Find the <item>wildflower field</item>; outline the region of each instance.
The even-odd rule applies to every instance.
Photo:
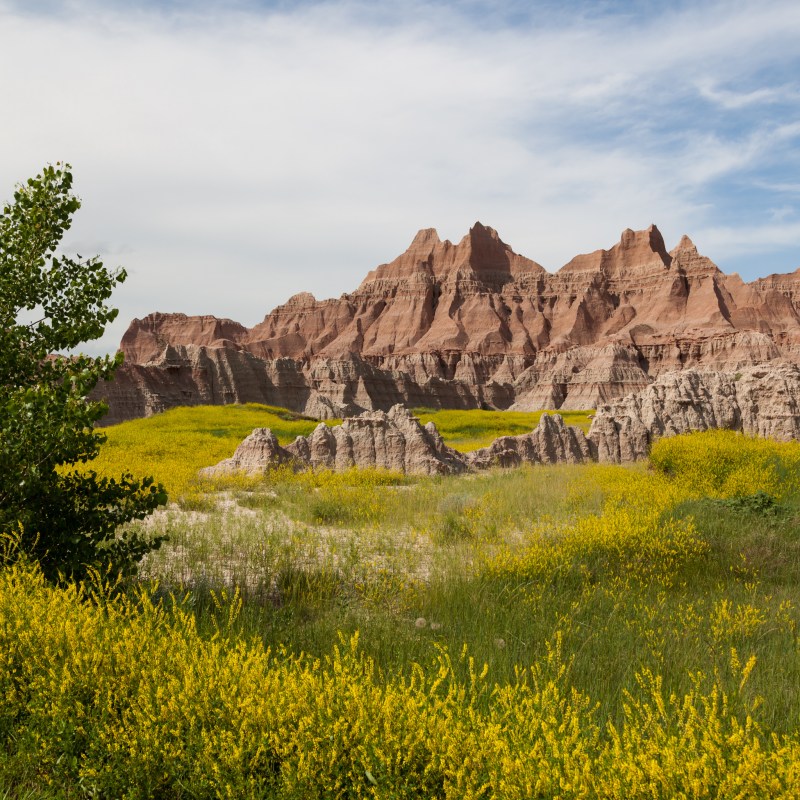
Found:
[[[212,428],[202,410],[184,409],[159,417],[110,429],[106,464],[147,470],[171,486],[176,502],[138,525],[146,532],[168,533],[171,541],[145,559],[138,582],[124,585],[101,575],[89,586],[58,588],[45,583],[35,567],[17,559],[10,534],[0,575],[0,776],[1,797],[528,798],[797,798],[800,794],[800,447],[715,431],[659,441],[645,464],[534,467],[449,478],[414,478],[376,470],[295,474],[282,468],[257,479],[197,483],[192,471],[227,456],[249,429],[228,434],[228,425],[271,426],[280,438],[308,432],[315,424],[272,409],[226,408]],[[470,437],[466,420],[446,433],[465,450],[486,431]],[[135,435],[154,421],[163,426],[139,452]],[[125,463],[125,448],[144,461]]]
[[[256,427],[269,427],[282,445],[287,445],[299,435],[309,435],[319,423],[288,410],[257,404],[181,407],[144,419],[137,419],[104,429],[108,439],[99,458],[91,464],[99,474],[114,477],[127,468],[135,474],[153,474],[167,489],[174,500],[195,501],[215,487],[197,477],[197,471],[232,455],[237,445]],[[539,422],[542,412],[506,412],[471,410],[445,410],[417,409],[416,413],[422,424],[433,421],[447,444],[464,452],[487,446],[498,436],[529,433]],[[563,412],[565,423],[579,425],[587,431],[591,420],[587,411]],[[337,425],[341,420],[327,420],[326,424]]]

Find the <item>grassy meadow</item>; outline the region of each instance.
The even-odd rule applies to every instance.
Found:
[[[256,427],[269,427],[282,445],[287,445],[299,435],[309,435],[319,423],[288,410],[257,404],[239,405],[179,407],[145,419],[137,419],[103,429],[107,439],[100,456],[90,465],[101,475],[116,476],[126,469],[136,474],[151,474],[164,484],[173,499],[183,504],[202,503],[202,498],[217,487],[197,477],[198,470],[231,456],[239,443]],[[449,446],[464,452],[487,446],[496,438],[503,435],[517,435],[529,432],[538,425],[542,412],[506,412],[471,410],[466,411],[418,409],[414,411],[423,425],[432,420]],[[590,422],[589,412],[570,411],[562,414],[566,422],[588,430]],[[325,424],[336,425],[340,420],[327,420]]]
[[[509,435],[513,436],[528,433],[538,425],[543,411],[522,412],[471,410],[435,410],[421,408],[413,410],[423,426],[432,420],[447,444],[457,450],[467,452],[489,446],[497,437]],[[591,412],[583,411],[559,411],[566,424],[580,427],[587,433],[591,423]]]
[[[316,424],[279,410],[250,406],[179,410],[112,428],[97,470],[151,472],[171,489],[176,502],[137,526],[169,534],[170,541],[145,559],[138,582],[124,586],[100,577],[91,586],[58,588],[47,585],[33,566],[14,560],[11,540],[0,580],[0,797],[529,798],[796,798],[800,773],[800,447],[715,431],[659,441],[644,464],[533,467],[446,478],[419,478],[375,470],[295,474],[282,468],[257,479],[195,480],[196,469],[228,456],[253,426],[271,426],[283,444]],[[438,412],[433,418],[450,444],[465,450],[536,425],[535,415],[497,415],[490,412]]]
[[[172,499],[195,499],[204,492],[204,485],[197,475],[198,470],[231,456],[240,442],[257,427],[269,427],[282,445],[288,444],[298,436],[310,434],[319,422],[284,409],[258,404],[179,407],[148,418],[129,421],[102,429],[107,438],[100,455],[90,466],[100,474],[114,477],[126,469],[137,475],[150,474],[164,484]]]

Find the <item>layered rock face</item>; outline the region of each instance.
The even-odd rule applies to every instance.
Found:
[[[388,412],[366,412],[331,428],[321,423],[309,437],[300,437],[283,449],[269,429],[257,429],[240,444],[233,457],[203,471],[207,476],[239,471],[256,474],[285,462],[298,469],[315,468],[342,470],[352,467],[378,467],[414,474],[452,474],[495,467],[515,467],[524,464],[582,463],[592,461],[619,463],[646,458],[652,442],[659,437],[720,428],[786,441],[800,438],[800,366],[780,365],[772,368],[752,367],[738,373],[700,372],[694,369],[664,374],[649,386],[598,410],[587,436],[578,427],[565,425],[561,416],[543,414],[537,427],[529,434],[497,438],[489,447],[464,454],[446,446],[432,422],[423,427],[404,406],[396,405]]]
[[[645,389],[598,409],[588,435],[600,461],[616,463],[646,458],[651,443],[657,438],[689,432],[720,428],[783,441],[800,438],[800,367],[792,364],[770,367],[748,367],[736,373],[702,372],[693,369],[661,375]]]
[[[661,373],[692,367],[734,371],[747,366],[800,356],[800,271],[745,283],[736,275],[725,275],[685,237],[669,253],[656,226],[637,232],[626,230],[613,248],[578,256],[552,275],[535,262],[513,252],[492,229],[477,223],[458,245],[441,241],[433,228],[420,231],[404,254],[370,272],[355,292],[320,302],[307,292],[294,296],[250,330],[230,320],[157,313],[132,323],[121,344],[127,360],[113,385],[99,389],[110,401],[109,423],[183,404],[261,401],[322,418],[391,408],[395,404],[449,408],[575,409],[595,407],[645,387]]]

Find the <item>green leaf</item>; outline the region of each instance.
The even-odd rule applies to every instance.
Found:
[[[108,408],[105,404],[88,399],[97,382],[111,380],[122,358],[61,357],[56,354],[102,335],[106,325],[118,312],[106,304],[117,284],[125,280],[125,270],[108,271],[99,258],[73,258],[55,253],[81,202],[71,191],[73,180],[69,165],[46,165],[41,174],[16,187],[13,203],[4,206],[0,222],[0,530],[22,530],[21,546],[28,555],[38,560],[48,578],[79,578],[112,559],[114,568],[130,573],[145,553],[161,544],[158,536],[149,541],[117,529],[127,521],[142,518],[167,500],[163,487],[146,478],[136,480],[128,475],[118,482],[98,478],[94,471],[65,471],[70,466],[95,459],[105,435],[94,432],[94,424]],[[42,318],[32,325],[19,322],[21,310],[42,308]]]

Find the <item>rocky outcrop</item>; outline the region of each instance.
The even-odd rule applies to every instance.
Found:
[[[595,460],[596,452],[593,442],[587,438],[581,429],[575,426],[567,426],[560,415],[551,416],[545,413],[536,428],[529,434],[501,437],[495,440],[489,447],[480,449],[467,454],[467,461],[472,469],[484,469],[495,466],[506,467],[515,467],[527,464],[582,463]]]
[[[299,437],[285,449],[296,463],[305,466],[343,470],[354,466],[382,468],[413,474],[452,474],[465,471],[467,467],[465,456],[446,446],[433,424],[422,427],[416,418],[403,406],[397,404],[388,412],[367,412],[357,417],[345,419],[342,424],[331,428],[322,423],[307,437]]]
[[[732,371],[759,364],[800,358],[800,271],[744,283],[738,275],[725,275],[685,237],[669,252],[656,226],[643,231],[625,230],[615,246],[576,257],[552,275],[535,262],[513,252],[492,229],[477,223],[458,244],[440,240],[434,229],[420,231],[404,254],[370,272],[356,291],[321,302],[307,291],[294,296],[250,330],[230,320],[159,313],[132,322],[120,345],[127,359],[114,383],[97,390],[111,402],[110,422],[150,413],[178,404],[260,401],[323,417],[387,409],[396,404],[457,408],[586,408],[602,405],[641,389],[663,373],[690,368]]]
[[[442,475],[498,467],[515,467],[525,464],[581,463],[593,461],[620,463],[645,459],[655,438],[720,428],[785,441],[800,438],[800,366],[781,365],[771,368],[749,368],[737,373],[704,373],[693,369],[661,375],[653,384],[599,409],[587,436],[577,427],[566,425],[560,415],[543,414],[537,427],[529,434],[500,437],[488,447],[462,454],[446,445],[432,422],[423,427],[405,407],[397,404],[388,412],[366,412],[330,428],[322,422],[308,437],[299,437],[284,449],[269,429],[257,429],[241,443],[232,457],[202,471],[208,476],[238,471],[254,474],[287,462],[298,469],[319,468],[341,471],[353,467],[378,467],[411,474]]]
[[[544,414],[537,428],[530,434],[498,439],[490,447],[464,454],[446,446],[433,423],[423,426],[404,406],[396,405],[388,412],[366,412],[357,417],[345,419],[340,426],[329,427],[322,422],[308,437],[301,436],[283,449],[269,429],[258,428],[240,444],[232,457],[201,471],[208,476],[240,471],[254,475],[284,463],[291,463],[296,469],[319,468],[341,471],[353,467],[377,467],[411,474],[446,475],[495,466],[517,466],[524,463],[582,462],[593,458],[592,447],[580,429],[565,425],[561,417]]]
[[[325,468],[340,471],[353,467],[380,468],[412,474],[453,474],[466,471],[468,463],[464,455],[446,446],[434,425],[430,423],[424,427],[404,406],[396,405],[388,412],[366,412],[356,417],[347,418],[339,425],[330,428],[322,422],[309,436],[300,436],[285,448],[280,447],[271,431],[264,428],[257,429],[240,444],[232,457],[204,470],[203,474],[210,475],[239,471],[258,473],[283,463],[291,463],[297,468]]]
[[[212,467],[205,468],[200,471],[201,475],[217,475],[239,473],[254,475],[262,473],[269,467],[276,467],[282,464],[292,462],[292,456],[279,443],[274,433],[268,428],[257,428],[252,431],[237,448],[232,457],[224,460]]]
[[[702,372],[693,369],[661,375],[650,387],[598,409],[588,435],[600,461],[618,463],[645,458],[653,441],[658,438],[694,431],[722,428],[783,441],[800,438],[800,368],[796,365],[780,365],[769,368],[747,367],[736,373]]]

